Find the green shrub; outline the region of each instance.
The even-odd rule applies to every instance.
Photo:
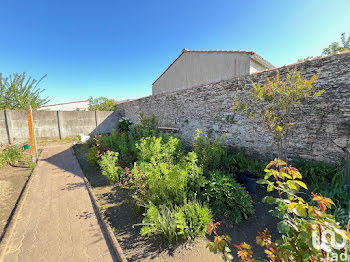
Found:
[[[130,131],[130,127],[132,124],[132,123],[128,118],[124,117],[118,121],[118,131],[121,132],[128,132]]]
[[[97,152],[97,147],[95,146],[91,146],[93,147],[90,147],[89,151],[86,153],[87,161],[91,164],[96,168],[98,167],[99,155]]]
[[[227,154],[222,158],[222,162],[220,170],[227,174],[237,175],[244,171],[248,171],[260,175],[264,174],[264,170],[265,166],[262,162],[257,161],[248,159],[244,155],[240,154]]]
[[[22,155],[22,151],[19,147],[13,146],[10,147],[4,150],[0,153],[0,167],[5,165],[6,164],[14,165],[15,164],[21,159]]]
[[[207,226],[212,220],[211,212],[207,207],[202,205],[195,201],[193,201],[181,206],[175,206],[174,208],[162,207],[159,208],[153,205],[149,207],[142,222],[141,235],[149,237],[152,236],[159,236],[165,239],[170,243],[174,243],[178,241],[185,241],[206,235],[207,230]]]
[[[171,136],[163,135],[159,137],[151,137],[143,138],[136,143],[137,153],[137,157],[138,161],[145,162],[163,162],[172,163],[180,158],[182,153],[182,144],[180,139]]]
[[[117,167],[118,162],[118,158],[119,152],[108,151],[100,158],[102,159],[98,162],[101,168],[102,174],[106,177],[109,182],[114,184],[115,183],[119,182],[120,179],[124,172],[122,168],[118,166]]]
[[[137,158],[136,154],[135,139],[130,134],[124,133],[110,132],[112,133],[108,136],[103,136],[101,145],[104,150],[108,150],[116,152],[120,153],[119,154],[119,162],[120,166],[125,167],[130,167],[135,162]]]
[[[252,200],[249,194],[237,183],[233,179],[228,177],[217,171],[211,173],[209,179],[206,183],[204,190],[201,196],[203,201],[207,200],[212,211],[215,216],[222,218],[226,218],[237,224],[241,222],[243,219],[247,219],[249,215],[253,214],[254,210],[251,202]]]
[[[135,139],[137,140],[146,137],[154,136],[158,136],[160,133],[159,128],[158,130],[159,121],[155,116],[153,113],[150,117],[146,117],[141,111],[140,116],[140,124],[135,125],[130,127],[130,132]]]
[[[207,135],[202,135],[202,130],[198,130],[194,139],[193,151],[197,154],[198,158],[199,165],[202,167],[205,172],[209,171],[213,171],[221,168],[222,159],[226,154],[226,150],[224,146],[224,135],[219,138],[211,141]]]
[[[342,226],[346,226],[348,222],[349,202],[350,196],[349,187],[344,183],[343,174],[343,165],[338,163],[339,164],[331,164],[322,162],[308,161],[303,161],[301,160],[296,163],[306,182],[311,185],[313,193],[314,192],[330,198],[335,202],[335,206],[328,210],[327,212],[332,213],[336,219]]]
[[[141,206],[150,202],[156,205],[166,205],[170,206],[177,205],[181,205],[192,199],[199,191],[204,179],[202,176],[202,171],[196,164],[197,160],[196,153],[190,152],[176,164],[174,164],[167,162],[156,161],[135,163],[135,165],[131,172],[133,176],[132,183],[134,184],[130,187],[134,190],[134,197]]]
[[[125,167],[130,167],[136,159],[136,152],[135,141],[131,134],[125,133],[119,133],[114,130],[112,130],[110,134],[101,134],[93,136],[88,142],[89,147],[90,145],[90,150],[87,154],[88,161],[94,165],[94,166],[98,166],[98,162],[102,155],[108,151],[113,151],[119,153],[119,160],[118,162],[120,166]]]

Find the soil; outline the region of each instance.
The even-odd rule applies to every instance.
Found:
[[[19,163],[18,166],[12,166],[8,165],[0,168],[0,234],[2,233],[12,211],[22,190],[32,171],[27,165],[23,163]],[[28,158],[28,154],[24,154],[22,158]]]
[[[147,239],[140,236],[140,226],[134,226],[142,221],[142,213],[136,206],[126,190],[117,186],[115,187],[110,186],[107,181],[98,170],[95,169],[86,159],[85,154],[88,150],[87,145],[77,144],[73,148],[83,171],[92,186],[92,190],[98,200],[102,210],[107,218],[111,226],[114,230],[116,237],[123,250],[125,255],[129,261],[189,261],[222,261],[221,255],[210,253],[206,246],[209,240],[205,238],[190,242],[169,247],[164,244],[160,239]],[[217,232],[220,234],[226,234],[230,236],[232,240],[231,247],[233,256],[238,250],[232,245],[244,242],[251,244],[254,252],[254,257],[257,259],[265,258],[264,250],[256,244],[255,240],[256,236],[266,228],[270,230],[273,240],[279,237],[276,226],[278,219],[270,215],[269,211],[273,206],[265,204],[260,200],[267,194],[265,188],[258,186],[256,194],[252,195],[255,214],[250,217],[245,221],[238,225],[234,225],[228,221],[222,220]]]

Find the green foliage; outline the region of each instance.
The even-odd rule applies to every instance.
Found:
[[[98,150],[96,146],[92,146],[86,154],[87,159],[90,164],[92,164],[96,169],[98,166],[98,162],[100,158],[100,155],[98,154]]]
[[[18,147],[14,146],[10,146],[12,147],[7,148],[1,152],[0,153],[0,167],[2,167],[7,164],[12,165],[16,164],[21,158],[22,156],[22,150]]]
[[[89,100],[89,105],[88,110],[91,111],[112,111],[116,110],[116,104],[117,104],[116,100],[107,98],[105,97],[101,97],[95,98],[91,97],[87,100]]]
[[[105,152],[110,151],[119,152],[119,160],[118,162],[121,167],[130,167],[136,159],[136,152],[135,141],[132,135],[127,133],[120,133],[112,130],[110,134],[95,135],[87,142],[90,147],[90,151],[86,154],[89,162],[96,166],[98,161]]]
[[[136,143],[136,147],[138,150],[137,155],[139,162],[161,162],[172,163],[180,158],[182,154],[182,144],[180,139],[167,135],[163,135],[159,137],[147,137],[140,140]]]
[[[265,165],[261,162],[255,160],[249,159],[242,154],[229,154],[229,153],[222,157],[222,162],[220,170],[225,173],[227,174],[231,174],[236,175],[241,173],[245,171],[253,173],[258,175],[262,175],[264,173],[264,169]]]
[[[298,109],[298,104],[302,101],[317,97],[323,94],[324,90],[316,91],[314,89],[314,83],[318,80],[318,75],[314,75],[309,79],[303,78],[300,73],[295,69],[288,72],[285,81],[281,81],[279,72],[277,72],[274,80],[266,79],[265,85],[253,84],[253,90],[248,90],[246,96],[247,98],[245,103],[239,101],[238,97],[235,98],[233,110],[236,111],[243,111],[248,117],[253,118],[258,117],[262,119],[266,127],[273,135],[278,147],[278,154],[279,158],[282,158],[283,146],[283,139],[287,139],[287,135],[290,127],[294,125],[295,114],[291,114],[292,109],[294,110]]]
[[[98,162],[101,168],[102,174],[106,177],[109,182],[114,184],[120,181],[120,179],[124,173],[123,169],[119,166],[116,164],[118,164],[118,160],[119,152],[108,151],[100,158],[102,159]]]
[[[350,37],[349,35],[346,39],[345,33],[342,33],[341,36],[341,41],[340,45],[339,42],[334,42],[328,46],[329,47],[323,49],[323,55],[331,55],[337,53],[335,52],[340,52],[350,50]]]
[[[130,131],[130,127],[132,124],[132,123],[128,118],[124,117],[123,118],[119,120],[118,125],[118,131],[121,132],[128,132]]]
[[[221,168],[222,159],[226,154],[226,150],[224,144],[225,137],[223,136],[217,139],[211,141],[207,135],[202,135],[202,130],[198,130],[194,139],[195,141],[193,145],[193,151],[197,154],[198,158],[199,165],[203,168],[204,171],[213,171]]]
[[[344,183],[343,174],[343,164],[331,164],[322,162],[306,161],[301,160],[296,163],[304,177],[305,181],[311,185],[313,192],[326,196],[330,198],[335,202],[335,206],[326,211],[333,214],[338,222],[343,226],[347,225],[349,217],[348,216],[350,194],[349,190],[349,186]]]
[[[254,210],[252,204],[252,200],[249,194],[238,184],[231,178],[228,177],[219,172],[212,172],[209,179],[205,185],[204,190],[201,195],[203,201],[207,200],[211,209],[216,217],[223,218],[225,217],[236,224],[239,224],[243,219],[247,219],[249,215],[253,214]]]
[[[327,209],[331,208],[334,204],[331,199],[314,193],[312,193],[313,200],[316,205],[309,204],[303,199],[299,193],[301,188],[307,189],[306,184],[301,180],[302,176],[298,169],[291,166],[287,166],[285,162],[275,159],[266,166],[264,179],[260,179],[259,183],[267,185],[267,192],[276,191],[278,197],[269,196],[265,197],[263,201],[274,205],[274,209],[271,213],[282,220],[276,225],[282,237],[274,242],[272,239],[269,230],[266,229],[257,236],[256,240],[259,245],[265,248],[265,253],[270,261],[278,261],[282,262],[297,261],[327,261],[327,252],[340,255],[345,250],[339,250],[334,247],[327,238],[327,234],[332,233],[338,241],[342,241],[344,236],[346,242],[350,241],[350,233],[341,229],[337,222],[332,215],[326,213]],[[253,259],[253,253],[250,246],[246,243],[237,244],[239,261],[247,262],[258,261]],[[223,254],[224,261],[231,261],[233,257],[227,258],[230,253],[227,249],[221,248],[220,250]],[[317,237],[320,242],[318,248],[313,242]],[[221,243],[224,247],[228,246],[229,240]],[[218,246],[214,239],[211,246]]]
[[[196,164],[197,160],[196,153],[190,152],[175,164],[173,160],[166,162],[161,160],[157,162],[154,158],[149,162],[137,162],[132,170],[134,189],[134,197],[139,204],[140,205],[145,205],[150,202],[156,205],[166,205],[170,206],[175,205],[181,205],[192,199],[198,192],[202,184],[204,179],[201,175],[202,171]],[[171,159],[171,156],[167,155],[163,159]]]
[[[208,224],[208,234],[210,235],[214,234],[214,241],[207,243],[207,247],[211,253],[217,254],[218,252],[222,254],[222,260],[225,261],[232,261],[233,257],[231,253],[231,249],[229,248],[229,244],[231,240],[231,238],[227,235],[219,235],[217,232],[217,227],[221,224],[218,222],[214,222],[216,223],[211,222],[213,223]]]
[[[159,124],[159,120],[156,118],[154,114],[153,113],[150,117],[146,117],[141,111],[140,116],[140,124],[133,126],[132,127],[130,131],[135,139],[140,139],[146,137],[155,136],[159,136],[160,132],[158,128]]]
[[[158,207],[151,205],[148,209],[142,222],[141,235],[150,237],[151,236],[160,236],[170,243],[174,243],[178,241],[184,241],[205,235],[207,228],[207,224],[211,223],[211,213],[208,208],[195,201],[179,206],[175,205],[173,208],[165,207]]]
[[[216,139],[210,140],[209,135],[202,135],[202,130],[198,130],[194,139],[193,150],[197,155],[199,164],[203,169],[205,173],[210,173],[208,172],[219,170],[227,174],[235,176],[239,175],[243,171],[249,171],[258,174],[263,174],[264,166],[261,162],[250,160],[242,154],[238,154],[230,153],[229,152],[225,145],[225,136],[222,136]]]
[[[38,88],[38,86],[42,80],[46,77],[46,75],[38,80],[32,79],[31,77],[27,77],[25,73],[19,74],[13,74],[6,78],[0,73],[0,109],[17,109],[15,110],[25,109],[29,104],[34,110],[45,104],[49,101],[47,97],[42,99],[41,95],[44,90]]]

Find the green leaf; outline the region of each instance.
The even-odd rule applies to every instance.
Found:
[[[269,182],[264,179],[260,179],[255,182],[258,184],[269,184],[267,183]]]
[[[286,222],[282,221],[278,223],[277,226],[278,231],[282,234],[287,234],[289,232],[290,228]]]
[[[274,189],[274,185],[273,184],[269,184],[267,187],[267,191],[270,192],[272,192]]]
[[[297,183],[297,184],[305,189],[307,189],[307,187],[305,183],[301,181],[297,180],[296,180],[293,182]]]
[[[274,197],[270,196],[265,196],[262,201],[265,203],[271,204],[275,204],[276,203],[276,199]]]
[[[295,208],[294,210],[294,214],[295,212],[298,216],[305,217],[307,216],[306,209],[304,205],[300,203],[298,203]]]

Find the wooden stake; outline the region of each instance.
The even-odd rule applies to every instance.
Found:
[[[34,124],[32,112],[32,109],[30,105],[29,106],[28,104],[27,109],[28,125],[29,135],[30,151],[31,155],[34,160],[34,162],[37,158],[37,154],[36,139],[34,129]]]

